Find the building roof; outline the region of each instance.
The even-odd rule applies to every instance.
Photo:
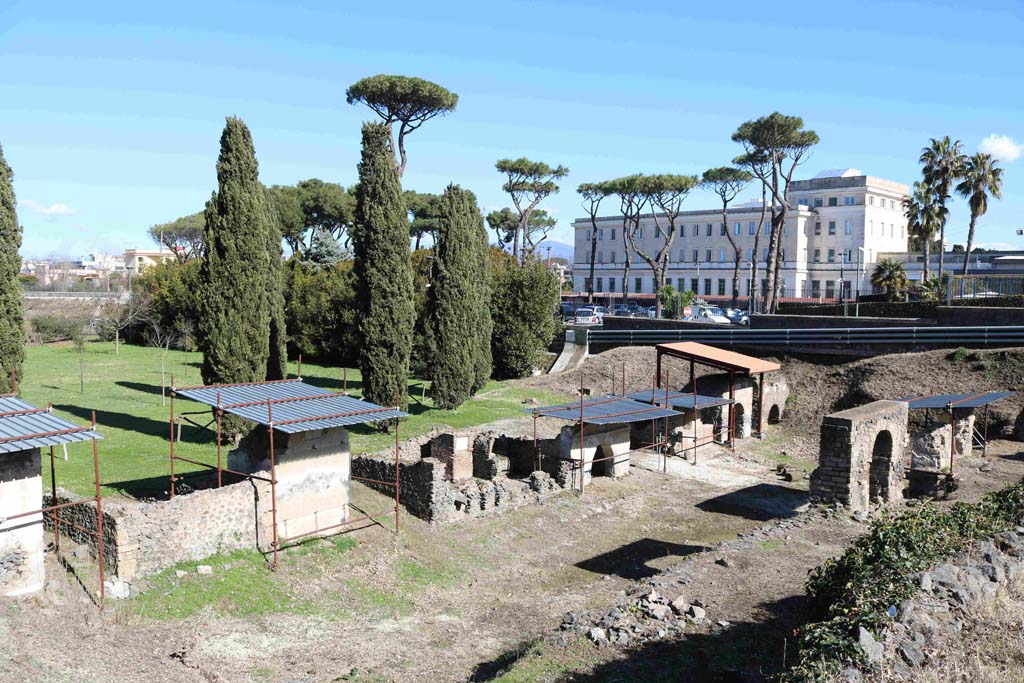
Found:
[[[53,414],[50,408],[38,408],[15,396],[0,396],[0,454],[103,438],[99,433],[93,431],[91,427],[83,427]]]
[[[955,408],[972,408],[981,407],[993,402],[1012,396],[1016,392],[1008,391],[987,391],[978,393],[939,394],[902,398],[897,400],[908,403],[908,409],[945,409],[951,405]]]
[[[846,168],[844,169],[831,169],[823,170],[813,177],[813,179],[836,178],[840,178],[857,177],[865,175],[861,170],[853,168]]]
[[[727,398],[689,393],[674,391],[654,390],[649,389],[628,394],[628,397],[645,403],[663,405],[667,398],[669,406],[679,409],[693,409],[695,404],[698,409],[727,405],[736,401]]]
[[[656,345],[657,353],[690,360],[716,368],[754,374],[779,370],[781,366],[777,363],[695,342],[677,342],[675,343],[665,343]]]
[[[265,426],[270,426],[282,433],[294,433],[389,420],[409,416],[398,408],[385,407],[313,386],[298,379],[232,385],[214,385],[172,389],[175,395],[221,409],[225,412]]]
[[[617,424],[651,420],[677,416],[677,411],[658,407],[629,398],[613,396],[609,397],[585,399],[582,406],[583,422],[595,425]],[[581,420],[581,403],[577,401],[558,405],[526,410],[541,416],[573,421]]]

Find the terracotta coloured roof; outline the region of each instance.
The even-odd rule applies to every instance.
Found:
[[[781,369],[779,364],[761,359],[695,342],[660,343],[656,347],[659,354],[663,354],[678,358],[693,360],[702,364],[722,369],[738,371],[750,374],[757,374]]]

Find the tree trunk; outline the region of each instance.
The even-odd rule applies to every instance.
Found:
[[[624,220],[622,230],[622,239],[624,251],[624,264],[622,294],[623,292],[623,302],[625,305],[629,290],[629,275],[631,262],[629,242],[627,232],[627,222]]]
[[[945,220],[940,225],[939,253],[938,276],[941,284],[941,281],[944,269],[944,238]]]
[[[421,242],[422,234],[422,232],[417,232],[416,239],[415,237],[414,251],[419,250]]]
[[[84,346],[79,348],[80,372],[80,392],[84,394]]]
[[[774,285],[775,289],[773,297],[773,306],[772,313],[776,313],[779,305],[779,300],[784,292],[784,279],[780,274],[784,261],[782,256],[781,237],[781,230],[780,235],[776,243],[776,248],[774,270]]]
[[[777,244],[781,230],[777,228],[778,215],[773,204],[772,213],[771,226],[765,275],[766,283],[765,291],[762,293],[763,301],[762,311],[769,313],[774,313],[775,309],[774,305],[775,295],[775,265],[777,248]]]
[[[588,303],[593,304],[594,300],[594,289],[596,261],[597,243],[597,233],[598,229],[594,218],[592,215],[592,228],[590,238],[590,263],[589,272],[590,276],[588,290]]]
[[[738,301],[740,294],[740,272],[742,256],[741,251],[737,246],[734,251],[735,257],[734,270],[733,274],[732,287],[733,292],[731,306],[734,309],[738,308]]]
[[[115,327],[115,355],[119,355],[119,328]]]
[[[962,270],[962,275],[967,276],[970,257],[972,251],[977,217],[977,215],[972,211],[969,225],[969,229],[966,247],[964,262]]]
[[[929,271],[930,263],[930,238],[924,239],[924,261],[923,276],[925,283],[929,279],[930,269]]]
[[[762,200],[760,216],[756,229],[753,249],[750,288],[748,295],[749,300],[748,307],[750,314],[754,313],[756,308],[756,295],[759,284],[758,277],[759,273],[758,266],[760,243],[762,228],[766,215],[766,200],[767,190],[766,186],[762,182]]]
[[[166,394],[165,389],[166,384],[165,377],[165,354],[161,353],[161,406],[165,405],[165,398]]]

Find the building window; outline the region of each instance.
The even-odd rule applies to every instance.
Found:
[[[613,251],[610,252],[609,262],[614,264],[616,260],[616,253]]]
[[[662,236],[662,230],[660,226],[656,226],[656,238],[661,238]]]
[[[739,221],[734,224],[734,235],[739,237],[742,233],[742,225]]]
[[[615,292],[615,278],[609,278],[608,283],[608,291],[611,292]]]
[[[835,235],[836,233],[836,222],[834,221],[829,221],[828,224],[828,234],[831,235]]]
[[[828,253],[827,257],[828,263],[835,263],[835,249],[828,249]]]
[[[820,280],[811,280],[811,297],[820,297],[821,293]]]
[[[588,276],[584,280],[584,290],[589,292],[590,290],[591,292],[591,280]]]
[[[635,279],[635,292],[638,293],[642,293],[643,291],[642,282],[642,278],[638,277],[636,278]]]
[[[836,197],[829,197],[828,200],[828,206],[830,207],[834,207],[838,206],[838,198]]]
[[[709,278],[705,278],[704,283],[704,293],[707,297],[711,295],[712,285],[712,280]]]
[[[610,231],[610,238],[613,242],[616,238],[616,230],[617,229],[613,228]]]
[[[598,239],[599,241],[603,241],[603,237],[604,233],[603,229],[599,229],[598,232]]]
[[[599,277],[597,278],[596,279],[596,286],[595,291],[599,292],[603,292],[603,278]]]
[[[598,264],[603,264],[604,262],[603,256],[603,252],[599,251],[597,254],[598,260]]]
[[[643,227],[639,225],[638,230],[638,239],[643,239]]]
[[[590,263],[591,255],[589,251],[585,251],[584,254],[584,263],[588,264]]]
[[[814,252],[814,263],[820,263],[821,251],[820,249],[815,249]]]
[[[712,260],[712,249],[708,247],[705,251],[705,262],[709,262],[709,264]]]
[[[749,248],[748,260],[750,261],[754,261],[756,256],[754,247]]]
[[[726,293],[726,279],[718,279],[718,295],[723,297]]]
[[[751,236],[756,234],[756,222],[752,221],[751,220],[748,224],[748,235],[752,235]]]
[[[823,200],[821,197],[817,197],[815,198],[814,199],[814,207],[818,208],[823,206]]]
[[[698,223],[693,225],[692,235],[695,237],[699,236],[699,227]]]
[[[826,280],[826,293],[825,295],[827,299],[831,299],[835,298],[835,282],[832,280]]]
[[[874,206],[874,197],[872,196],[868,196],[868,203],[870,206]]]
[[[844,252],[843,256],[844,258],[844,262],[848,263],[852,263],[853,262],[852,257],[852,250],[847,248]]]
[[[765,262],[767,262],[768,258],[768,248],[763,246],[762,251],[762,256],[761,260]]]
[[[763,234],[767,236],[768,235],[770,234],[771,225],[770,221],[766,221],[763,225]]]
[[[821,235],[821,224],[820,220],[815,222],[814,234],[817,235]]]
[[[725,248],[719,248],[719,262],[723,264],[726,260],[726,252]]]
[[[894,228],[895,228],[894,224],[890,224],[890,236],[891,238],[894,237]]]
[[[671,287],[672,285],[672,278],[666,278],[665,282],[665,286],[667,287]]]
[[[713,225],[712,223],[708,223],[707,225],[706,223],[706,236],[711,237],[713,234]]]
[[[889,200],[889,208],[893,210],[895,210],[895,201],[893,200]]]
[[[844,196],[844,206],[852,206],[856,205],[856,200],[854,196]]]
[[[844,223],[844,235],[853,235],[853,221],[847,219]]]
[[[684,256],[685,250],[682,248],[680,248],[678,254],[678,260],[681,264],[684,260]]]
[[[868,223],[868,234],[873,236],[874,232],[873,227],[873,220],[869,220]]]
[[[591,232],[589,229],[585,231],[585,241],[589,242],[591,239]]]

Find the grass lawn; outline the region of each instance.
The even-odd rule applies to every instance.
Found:
[[[23,381],[18,390],[26,401],[41,407],[52,401],[55,412],[80,424],[87,424],[94,409],[100,433],[105,437],[99,444],[101,477],[105,495],[130,492],[134,495],[158,495],[167,490],[169,470],[169,401],[161,401],[161,351],[157,348],[123,345],[116,355],[113,343],[93,341],[86,344],[84,355],[84,392],[80,388],[79,356],[71,343],[28,347]],[[509,382],[492,382],[455,412],[433,408],[427,383],[410,379],[410,417],[402,422],[401,437],[408,438],[425,433],[435,426],[468,427],[522,414],[522,401],[532,397],[544,402],[557,402],[565,398],[551,393],[520,388]],[[63,452],[58,448],[57,479],[59,486],[88,496],[93,493],[91,446],[88,442],[68,445],[68,462],[63,462]],[[217,460],[213,432],[185,425],[176,451],[180,456],[213,464]],[[201,353],[172,351],[166,353],[165,366],[168,384],[172,373],[178,386],[200,385]],[[351,430],[353,454],[383,450],[393,443],[393,437],[361,425]],[[342,369],[304,363],[303,379],[316,386],[336,390],[342,389]],[[355,396],[362,394],[359,370],[348,369],[348,391]],[[176,403],[176,412],[201,411],[206,407],[180,399]],[[199,468],[179,462],[176,471],[185,472]],[[45,485],[49,489],[49,467],[44,464]],[[207,422],[208,414],[191,416],[201,423]]]

